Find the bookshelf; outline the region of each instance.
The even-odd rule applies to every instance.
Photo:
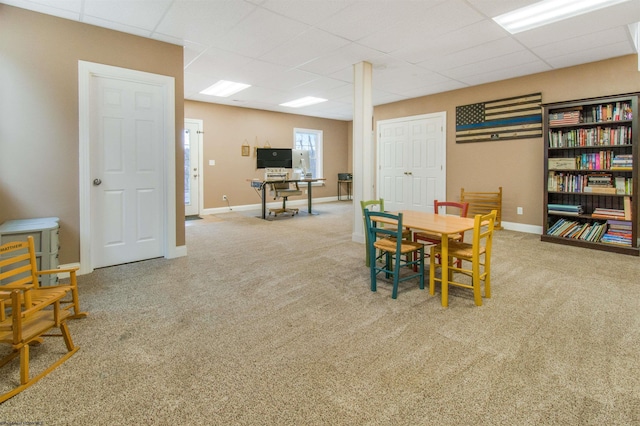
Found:
[[[542,241],[639,256],[638,240],[638,93],[549,104],[543,105],[544,145],[544,196]]]

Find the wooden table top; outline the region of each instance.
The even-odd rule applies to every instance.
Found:
[[[431,213],[409,210],[403,210],[395,213],[403,213],[403,226],[411,229],[428,231],[433,233],[444,234],[451,234],[460,233],[474,228],[474,218],[465,218],[457,216]]]

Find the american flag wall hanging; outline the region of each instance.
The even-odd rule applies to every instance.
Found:
[[[527,95],[456,107],[456,143],[462,143],[542,137],[542,130],[541,93]]]

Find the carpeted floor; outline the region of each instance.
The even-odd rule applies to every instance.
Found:
[[[68,323],[74,340],[81,348],[71,359],[32,387],[0,406],[0,423],[74,425],[640,425],[640,289],[640,260],[635,257],[542,243],[538,236],[503,230],[496,232],[493,261],[492,298],[477,308],[467,291],[452,288],[449,309],[441,308],[438,293],[434,298],[411,281],[403,283],[397,300],[390,299],[390,285],[379,284],[377,293],[369,291],[369,271],[364,265],[364,246],[351,241],[352,202],[317,204],[318,216],[300,215],[287,220],[265,221],[256,218],[256,212],[231,212],[218,215],[216,220],[191,221],[187,229],[188,257],[170,260],[158,259],[101,269],[79,278],[80,298],[90,317]],[[44,359],[63,352],[63,343],[50,339],[32,351],[34,372]],[[3,367],[0,383],[8,383],[7,367]]]

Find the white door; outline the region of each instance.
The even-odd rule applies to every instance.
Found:
[[[185,184],[185,216],[199,215],[200,211],[200,185],[202,173],[202,166],[200,160],[200,153],[202,146],[202,134],[203,120],[185,119],[184,144],[184,158],[185,162],[184,166]]]
[[[433,114],[380,121],[378,125],[378,197],[385,199],[385,210],[401,210],[406,209],[433,212],[433,199],[446,200],[446,138],[444,133],[446,118],[445,112]]]
[[[161,87],[134,81],[94,76],[91,82],[90,138],[92,187],[91,194],[91,255],[93,267],[100,267],[163,256],[164,239],[163,228],[165,210],[163,195],[163,150],[164,138],[163,129],[164,101]]]

